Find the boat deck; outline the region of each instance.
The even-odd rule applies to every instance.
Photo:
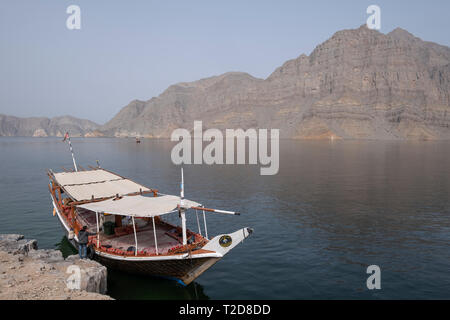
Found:
[[[118,236],[111,236],[101,235],[101,242],[103,246],[108,246],[125,251],[129,250],[134,250],[135,242],[134,233]],[[158,252],[160,254],[164,254],[168,252],[168,250],[176,246],[181,245],[179,241],[166,234],[168,232],[173,228],[163,225],[157,224],[156,229]],[[139,230],[136,234],[138,251],[144,251],[147,253],[152,254],[156,253],[153,227],[147,227],[143,230]]]
[[[158,250],[158,254],[167,254],[169,250],[182,245],[181,230],[177,230],[176,226],[155,219],[155,226]],[[130,251],[134,251],[135,241],[134,232],[131,225],[123,225],[122,232],[111,235],[106,235],[101,229],[100,234],[100,243],[102,247],[118,249],[125,252]],[[135,224],[136,222],[137,251],[150,255],[156,254],[154,231],[152,222],[136,219]],[[88,226],[88,231],[95,234],[97,230],[97,223],[95,213],[78,207],[76,216],[80,224]],[[187,229],[188,240],[195,234],[195,243],[205,239],[203,237]]]

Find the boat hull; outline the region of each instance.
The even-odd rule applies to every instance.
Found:
[[[249,228],[243,228],[233,233],[222,235],[218,235],[210,240],[203,248],[207,253],[196,253],[191,256],[187,254],[170,256],[162,256],[150,258],[138,257],[114,257],[102,252],[96,252],[93,258],[108,268],[115,270],[134,274],[165,277],[180,280],[183,284],[188,285],[217,262],[233,248],[240,243],[254,231]],[[70,243],[78,250],[77,236],[69,240],[69,233],[70,227],[67,221],[61,214],[58,208],[53,200],[54,212],[61,224]],[[223,244],[223,238],[229,239],[229,243]]]
[[[94,259],[110,269],[133,274],[157,276],[180,280],[183,284],[188,285],[204,272],[221,259],[219,258],[196,258],[192,259],[188,258],[184,259],[169,260],[149,261],[128,261],[111,259],[109,258],[96,255]]]
[[[146,260],[138,260],[134,261],[126,260],[119,260],[106,257],[95,254],[94,259],[108,268],[114,270],[134,274],[148,276],[155,276],[164,277],[177,280],[181,282],[185,285],[189,284],[213,265],[221,259],[216,257],[195,258],[191,259],[188,257],[183,259],[163,260],[150,261]],[[69,230],[58,213],[58,217],[62,228],[65,232],[67,238],[78,252],[78,242],[74,239],[69,239]]]

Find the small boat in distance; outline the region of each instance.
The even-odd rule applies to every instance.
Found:
[[[141,141],[139,137],[140,136],[136,136],[136,143],[140,143]]]
[[[162,194],[156,189],[150,188],[102,168],[97,163],[97,167],[89,166],[90,170],[66,170],[62,172],[54,172],[48,169],[49,186],[53,207],[53,214],[58,217],[70,242],[78,249],[78,231],[86,225],[89,232],[97,234],[89,237],[88,257],[98,261],[109,268],[131,273],[166,277],[178,280],[187,285],[193,281],[251,234],[253,230],[249,228],[243,228],[232,233],[225,233],[209,238],[205,215],[212,213],[240,215],[236,212],[207,208],[200,203],[184,199],[184,185],[183,168],[181,168],[181,187],[180,196]],[[185,218],[189,214],[195,215],[196,231],[188,229]],[[174,224],[165,219],[171,216],[180,218],[181,225]],[[203,233],[199,215],[203,221]],[[73,161],[76,169],[75,159],[72,152]]]

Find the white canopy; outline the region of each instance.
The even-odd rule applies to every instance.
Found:
[[[102,169],[97,169],[95,170],[84,171],[72,172],[65,172],[55,173],[54,175],[56,179],[60,184],[64,186],[69,185],[78,185],[101,182],[125,179],[120,176]]]
[[[169,213],[174,211],[180,203],[180,197],[171,195],[167,195],[155,197],[147,197],[139,195],[135,196],[126,196],[116,200],[112,199],[80,205],[77,206],[91,211],[116,215],[122,215],[140,217],[151,217]],[[199,203],[185,199],[184,200],[184,207],[188,208],[202,206]]]
[[[149,191],[150,189],[144,186],[103,169],[97,169],[95,170],[72,172],[63,172],[54,174],[56,181],[65,189],[67,193],[77,201],[88,200],[95,198],[103,198],[115,196],[116,194],[123,195],[145,191]]]

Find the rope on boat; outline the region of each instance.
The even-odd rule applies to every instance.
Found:
[[[206,220],[205,210],[203,210],[203,216],[205,231],[205,235],[208,240],[209,238],[208,239],[208,234]]]
[[[195,209],[196,217],[198,228],[198,230],[201,237],[202,235],[201,229],[199,221],[198,213],[197,209]]]

